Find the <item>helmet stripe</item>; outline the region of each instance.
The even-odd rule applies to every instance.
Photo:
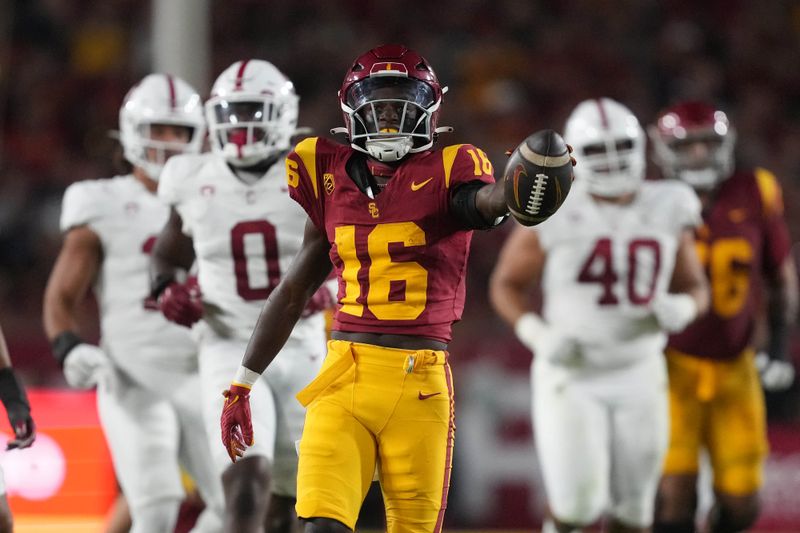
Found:
[[[234,90],[238,91],[243,89],[242,88],[244,72],[249,61],[250,60],[243,60],[240,65],[236,75],[235,85]]]
[[[170,108],[174,110],[177,106],[176,99],[176,92],[175,85],[172,75],[166,75],[168,86],[169,92],[169,96]]]
[[[601,124],[604,129],[609,129],[609,124],[607,114],[601,99],[596,99],[601,121]]]

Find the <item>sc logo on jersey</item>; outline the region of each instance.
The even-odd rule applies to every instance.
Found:
[[[335,184],[334,177],[332,173],[324,173],[323,178],[323,183],[326,194],[331,195],[335,188]]]

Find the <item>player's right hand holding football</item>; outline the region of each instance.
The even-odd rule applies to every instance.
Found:
[[[576,363],[580,357],[580,347],[577,339],[564,333],[549,325],[534,313],[524,313],[516,322],[514,328],[516,334],[520,341],[538,357],[542,357],[553,363],[561,365],[571,365]]]
[[[158,306],[164,316],[172,322],[186,327],[190,327],[201,319],[203,315],[203,306],[201,298],[201,292],[195,278],[189,278],[186,283],[171,282],[163,291],[158,298]]]
[[[250,390],[248,386],[234,382],[229,389],[223,392],[225,400],[221,416],[221,433],[222,441],[232,462],[236,462],[238,458],[242,457],[247,447],[252,446],[254,442],[251,413],[249,400]]]

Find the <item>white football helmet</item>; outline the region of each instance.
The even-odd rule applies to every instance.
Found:
[[[255,59],[238,61],[222,72],[213,85],[211,96],[204,106],[209,127],[212,150],[224,157],[229,164],[239,167],[252,166],[289,147],[291,138],[296,131],[298,116],[298,99],[291,81],[269,62]]]
[[[584,101],[577,105],[567,120],[564,133],[564,140],[574,148],[574,155],[578,163],[574,170],[575,177],[586,184],[590,193],[604,197],[618,197],[637,190],[646,175],[646,140],[644,132],[637,118],[627,107],[609,98],[598,98]]]
[[[120,109],[120,141],[123,147],[125,158],[132,164],[145,170],[150,178],[157,180],[168,158],[179,153],[199,153],[202,147],[205,131],[201,97],[189,84],[177,77],[167,74],[150,74],[129,90]],[[150,129],[153,124],[172,125],[186,127],[190,131],[189,142],[166,142],[152,139]]]

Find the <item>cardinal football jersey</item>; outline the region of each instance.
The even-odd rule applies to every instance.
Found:
[[[198,155],[183,155],[170,158],[160,178],[158,193],[163,202],[174,206],[182,219],[184,233],[192,237],[196,254],[198,278],[205,310],[204,320],[220,336],[249,340],[265,300],[276,286],[301,246],[306,218],[304,212],[288,197],[284,164],[280,161],[270,167],[265,176],[248,184],[238,178],[221,157],[211,153]],[[301,320],[292,335],[303,335],[306,327],[318,330],[322,328],[321,321]]]
[[[131,174],[108,179],[81,181],[68,186],[64,196],[60,224],[62,232],[85,224],[101,239],[103,259],[94,287],[99,306],[103,346],[111,357],[123,368],[130,370],[132,366],[155,366],[177,370],[196,371],[196,350],[188,329],[168,322],[158,310],[146,309],[144,303],[149,291],[149,255],[156,238],[168,219],[168,209]]]
[[[763,169],[748,172],[737,173],[721,184],[712,207],[704,217],[704,225],[697,230],[697,249],[700,260],[705,265],[710,284],[712,300],[710,310],[681,333],[670,338],[669,347],[685,354],[719,360],[731,360],[743,352],[751,343],[762,292],[763,279],[776,277],[780,266],[789,254],[791,243],[787,226],[784,220],[781,188],[773,174]]]
[[[339,284],[337,309],[332,329],[339,331],[413,335],[449,342],[452,323],[460,319],[465,299],[465,273],[472,232],[463,229],[450,209],[450,193],[458,185],[471,181],[494,182],[492,166],[485,153],[471,145],[455,145],[407,156],[399,165],[381,193],[372,198],[360,189],[346,171],[346,163],[356,152],[351,148],[323,138],[310,138],[301,142],[287,158],[287,176],[291,196],[301,205],[315,225],[326,234],[332,246],[330,255]]]
[[[577,182],[558,214],[535,228],[547,257],[542,282],[545,298],[543,314],[547,322],[575,336],[580,341],[588,363],[600,366],[613,366],[630,362],[643,354],[660,352],[666,341],[666,335],[658,329],[649,305],[655,295],[668,290],[675,264],[675,259],[681,233],[686,229],[697,226],[700,221],[700,204],[694,192],[685,184],[675,181],[644,181],[630,204],[623,206],[593,200],[586,187]]]

